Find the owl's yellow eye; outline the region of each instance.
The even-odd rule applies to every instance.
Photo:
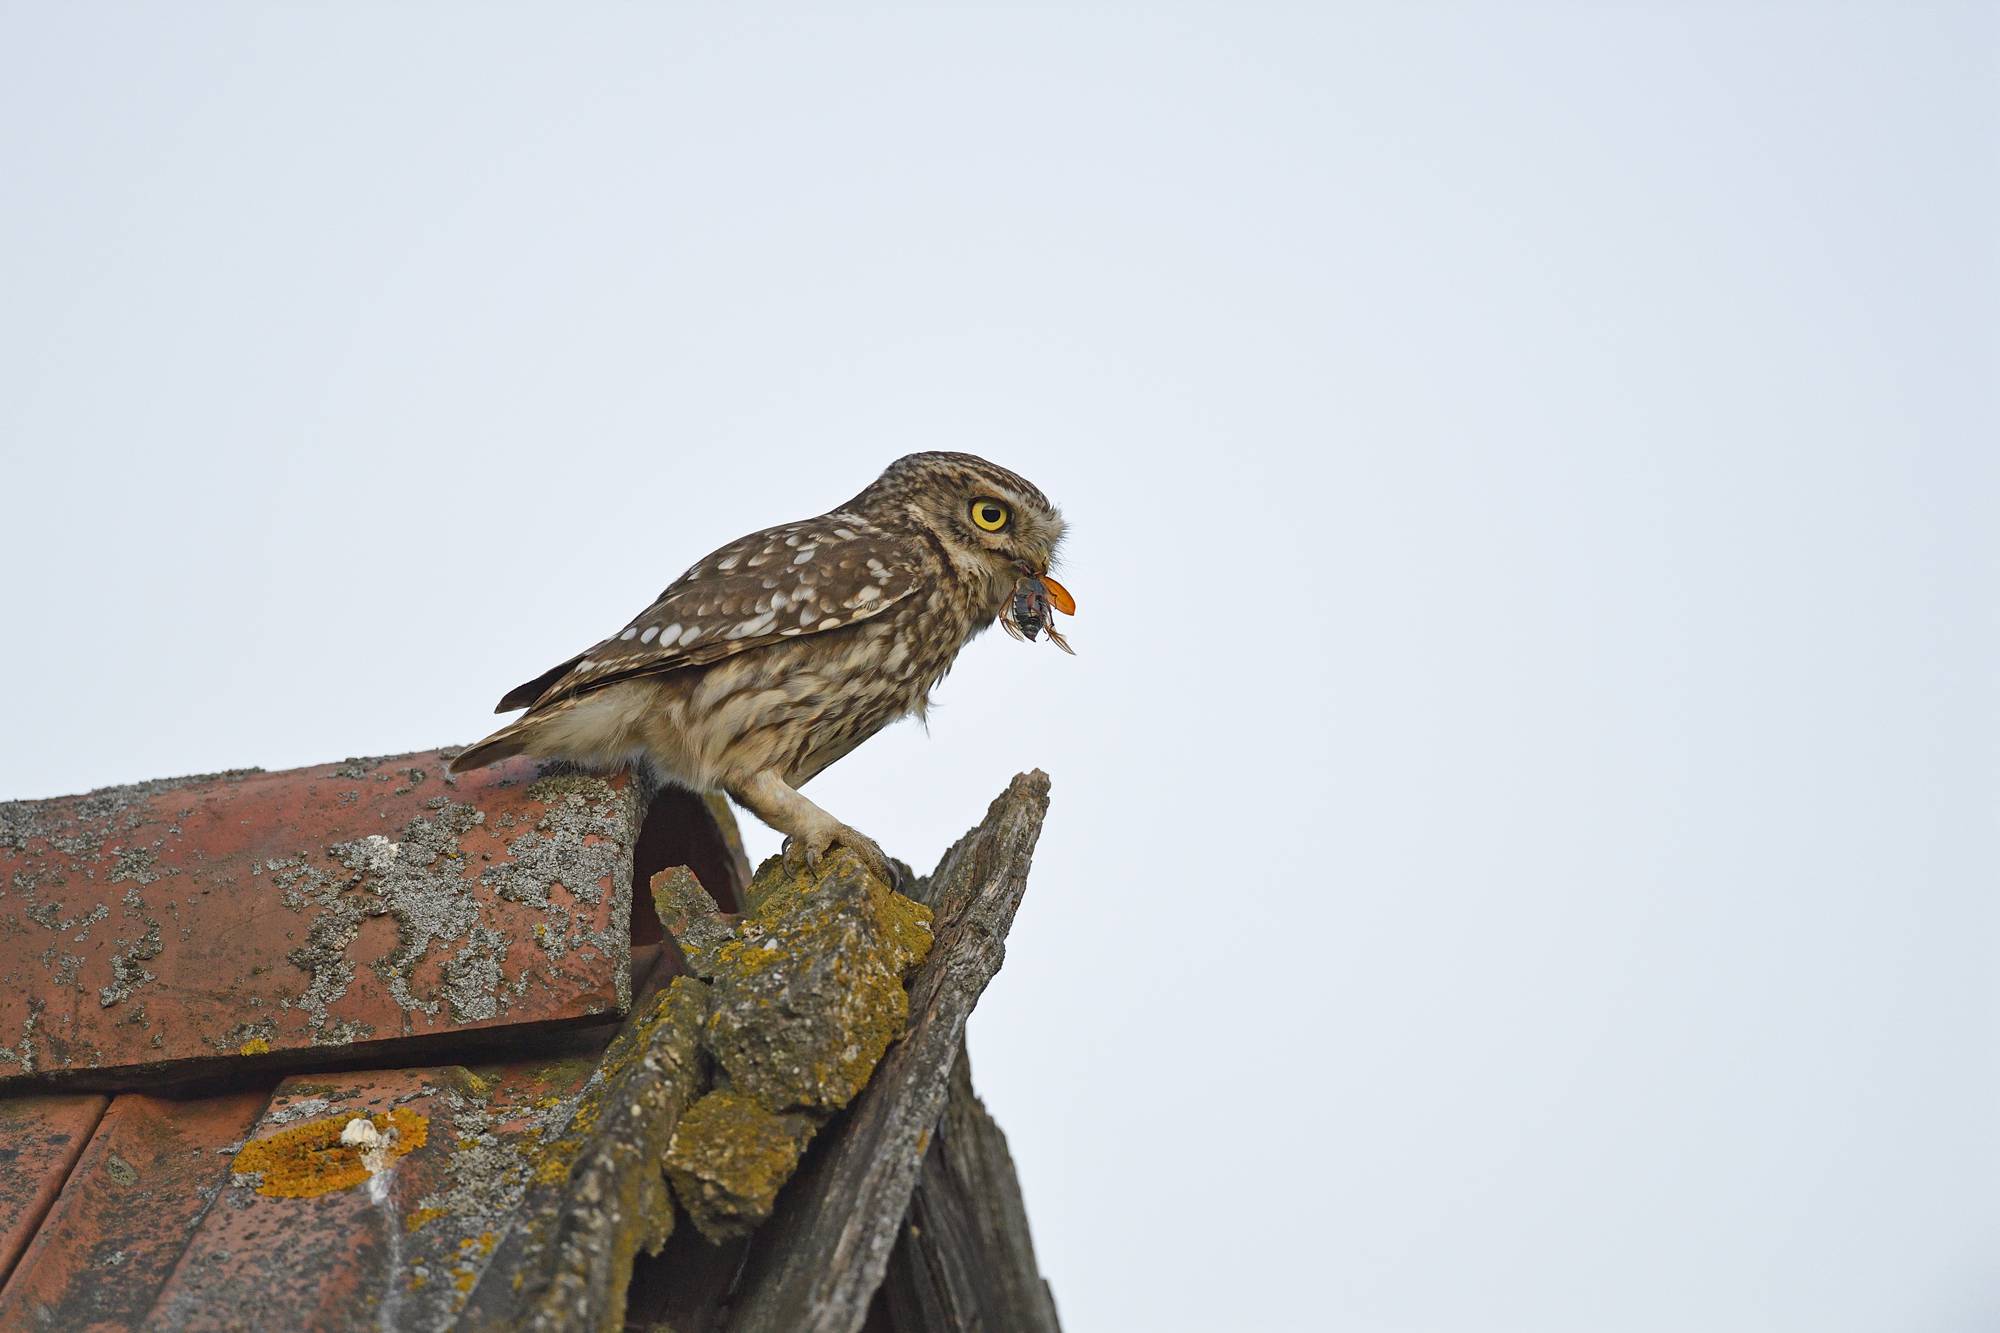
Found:
[[[970,507],[970,513],[972,520],[977,527],[988,532],[997,532],[1006,527],[1010,516],[1007,506],[996,500],[985,498],[973,500]]]

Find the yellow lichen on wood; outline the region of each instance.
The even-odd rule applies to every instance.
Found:
[[[605,1111],[604,1098],[631,1063],[650,1047],[656,1033],[675,1013],[669,990],[655,995],[650,1010],[634,1018],[606,1052],[595,1076],[587,1084],[561,1137],[549,1143],[531,1171],[535,1183],[557,1187],[567,1181],[579,1153]]]
[[[773,1113],[752,1099],[730,1091],[711,1091],[693,1104],[680,1119],[664,1163],[678,1197],[704,1235],[715,1242],[743,1234],[770,1215],[777,1193],[790,1177],[816,1127],[811,1116]]]
[[[717,1001],[707,1029],[707,1044],[732,1078],[733,1088],[780,1112],[794,1109],[837,1110],[859,1092],[888,1046],[901,1036],[909,1011],[904,979],[928,955],[932,942],[930,908],[892,891],[844,850],[837,850],[823,873],[794,872],[774,857],[760,870],[751,895],[756,908],[740,925],[736,937],[714,951],[713,972]]]
[[[336,1117],[306,1122],[244,1145],[233,1160],[232,1171],[237,1174],[261,1173],[257,1192],[268,1197],[311,1198],[358,1185],[391,1163],[427,1142],[428,1118],[403,1106],[364,1117],[382,1138],[374,1147],[342,1142],[343,1132],[356,1117]]]
[[[269,1041],[262,1037],[255,1037],[241,1044],[238,1050],[239,1055],[249,1056],[260,1055],[269,1053],[271,1049]]]

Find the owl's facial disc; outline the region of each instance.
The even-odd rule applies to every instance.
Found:
[[[1047,574],[1062,534],[1061,519],[1051,512],[1010,506],[1007,502],[990,497],[975,497],[967,504],[960,522],[965,541],[989,560],[997,572],[1021,570],[1038,577]],[[1007,519],[996,530],[986,527],[996,510],[1004,510]]]
[[[997,475],[969,478],[961,485],[957,511],[948,517],[964,542],[988,557],[997,566],[1024,567],[1037,576],[1047,573],[1063,533],[1063,521],[1058,513],[1030,487],[1016,487]]]
[[[855,500],[864,513],[878,497],[889,498],[915,523],[949,548],[960,566],[984,566],[995,598],[1001,598],[1023,571],[1039,578],[1049,571],[1064,533],[1064,520],[1045,495],[1026,479],[981,457],[963,453],[933,452],[905,456],[891,465],[875,485]]]

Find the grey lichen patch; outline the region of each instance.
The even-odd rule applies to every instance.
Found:
[[[252,876],[270,875],[278,888],[282,904],[289,910],[302,912],[312,905],[327,906],[353,881],[338,878],[311,863],[304,855],[269,859],[252,867]]]
[[[274,1105],[264,1116],[262,1122],[266,1126],[280,1126],[299,1120],[314,1118],[327,1114],[335,1104],[325,1096],[314,1094]]]
[[[58,803],[34,801],[0,802],[0,850],[26,850],[36,840],[69,857],[96,857],[102,853],[106,839],[132,830],[146,821],[150,797],[190,787],[237,782],[263,771],[255,767],[156,780],[95,790],[78,799],[71,811],[62,812]]]
[[[111,883],[130,881],[142,886],[155,882],[162,877],[155,867],[157,856],[155,851],[145,848],[127,848],[116,852],[110,878]]]
[[[347,851],[343,859],[349,868],[368,873],[385,873],[392,869],[400,852],[400,845],[379,834],[374,834],[337,848],[336,852]]]
[[[860,1090],[888,1045],[900,1035],[909,1010],[904,978],[928,954],[931,910],[896,893],[870,874],[851,853],[837,849],[822,874],[789,873],[776,857],[759,870],[752,896],[757,908],[738,925],[739,938],[716,950],[714,970],[715,1007],[704,1038],[736,1088],[773,1111],[809,1108],[831,1111],[844,1106]]]
[[[25,850],[31,839],[39,833],[37,816],[39,812],[34,803],[19,801],[0,802],[0,850]]]
[[[542,910],[545,918],[535,926],[533,937],[552,963],[578,949],[592,949],[606,958],[622,956],[630,925],[631,870],[630,839],[641,809],[638,794],[632,788],[621,789],[599,777],[578,773],[563,773],[539,779],[527,789],[527,796],[547,807],[533,828],[522,832],[508,844],[508,861],[482,868],[479,882],[504,899]],[[559,883],[575,903],[600,904],[609,884],[615,911],[603,929],[593,930],[582,924],[590,918],[551,898],[550,889]],[[617,980],[620,1007],[630,1003],[630,969],[620,968]]]
[[[361,780],[366,778],[382,765],[386,760],[387,756],[358,756],[347,758],[332,770],[333,777],[349,780]]]
[[[410,820],[395,842],[379,834],[330,847],[328,852],[347,869],[361,894],[336,901],[328,910],[339,917],[353,911],[355,932],[362,917],[388,915],[394,919],[398,936],[396,949],[371,964],[397,1004],[406,1010],[435,1014],[447,1002],[455,1012],[477,1010],[489,1018],[497,1009],[498,967],[486,968],[480,960],[492,961],[492,949],[475,947],[446,985],[447,997],[419,995],[411,985],[410,970],[436,946],[465,940],[478,922],[478,907],[465,874],[460,839],[464,833],[484,822],[485,813],[472,806],[446,801],[431,815]]]
[[[792,1174],[818,1126],[814,1116],[774,1113],[738,1092],[720,1090],[708,1092],[681,1117],[664,1163],[676,1196],[704,1237],[717,1243],[747,1234],[770,1215],[779,1191]]]
[[[164,951],[161,924],[147,915],[137,890],[170,874],[157,866],[159,850],[181,831],[177,822],[142,846],[129,841],[142,827],[160,818],[156,797],[185,787],[241,779],[254,769],[162,780],[97,790],[74,800],[0,803],[0,851],[16,855],[7,884],[23,900],[17,917],[81,945],[114,913],[110,903],[90,900],[103,885],[127,883],[124,914],[135,926],[116,941],[108,963],[112,982],[97,989],[100,1005],[111,1008],[157,977],[144,964]],[[22,1035],[10,1046],[0,1047],[0,1060],[18,1065],[18,1073],[31,1075],[44,1060],[58,1068],[83,1054],[53,1032],[39,1032],[42,1002],[33,1000]],[[45,989],[76,991],[85,957],[63,949],[48,949],[38,956],[50,973]],[[77,903],[78,891],[90,895]]]
[[[31,996],[27,1001],[29,1011],[24,1020],[19,1038],[10,1046],[0,1045],[0,1061],[17,1064],[22,1075],[31,1075],[37,1071],[40,1054],[37,1038],[41,1017],[46,1008],[46,1001]]]
[[[99,988],[100,1006],[110,1007],[129,997],[137,987],[156,979],[155,974],[142,968],[143,962],[159,955],[163,948],[161,931],[157,922],[151,922],[138,942],[112,955],[110,963],[114,979],[113,984]]]
[[[467,942],[446,965],[443,993],[454,1019],[463,1022],[490,1020],[498,1015],[503,977],[502,963],[507,955],[509,945],[505,936],[487,926],[474,924],[469,931]]]
[[[312,911],[305,945],[288,953],[287,961],[308,975],[303,991],[286,1001],[286,1007],[303,1009],[308,1016],[309,1039],[316,1045],[341,1045],[369,1034],[366,1025],[333,1021],[327,1009],[345,995],[357,972],[346,951],[359,934],[364,915],[361,905],[346,893],[360,881],[358,871],[341,876],[300,855],[266,859],[252,874],[270,874],[285,908],[299,913]]]
[[[150,913],[136,885],[127,888],[122,898],[123,916],[145,927],[139,940],[114,953],[110,961],[114,983],[99,989],[100,1005],[108,1008],[128,998],[136,988],[156,979],[155,974],[143,968],[143,963],[159,955],[164,947],[160,923]],[[150,883],[159,876],[153,875],[137,883]]]
[[[78,932],[73,938],[80,941],[87,938],[91,926],[109,917],[110,909],[105,903],[97,903],[81,915],[73,916],[66,915],[63,904],[55,901],[37,903],[24,914],[28,919],[48,929],[59,933]]]
[[[42,960],[45,966],[54,963],[52,977],[56,986],[61,989],[69,989],[78,987],[78,975],[85,960],[82,955],[51,950],[53,958],[45,954]]]
[[[208,1044],[218,1051],[239,1054],[261,1054],[269,1051],[272,1041],[278,1034],[276,1020],[267,1018],[262,1020],[241,1022],[233,1026],[224,1033],[209,1039]]]
[[[628,833],[633,821],[632,797],[600,778],[576,774],[565,774],[541,779],[528,788],[528,797],[548,806],[534,830],[524,833],[507,846],[511,861],[485,869],[479,878],[502,898],[536,907],[549,906],[548,888],[559,883],[577,900],[594,905],[604,896],[603,880],[616,880],[621,868],[629,876]]]
[[[430,952],[433,942],[454,942],[465,937],[477,921],[477,906],[465,876],[460,836],[485,821],[485,813],[469,805],[447,802],[432,815],[408,822],[398,843],[366,839],[360,844],[347,844],[369,876],[363,887],[377,900],[366,909],[367,915],[391,915],[398,929],[398,948],[375,966],[401,1007],[435,1013],[439,1002],[414,995],[408,983],[409,967]]]
[[[367,919],[387,915],[396,923],[396,947],[368,964],[400,1009],[431,1016],[447,1013],[456,1022],[489,1022],[502,1017],[534,980],[525,968],[510,984],[504,965],[517,940],[482,918],[480,888],[542,912],[529,929],[552,963],[575,949],[594,948],[605,957],[622,958],[629,918],[623,911],[600,931],[570,907],[571,902],[602,903],[608,882],[629,912],[629,843],[633,796],[600,778],[568,774],[539,781],[526,793],[546,806],[541,818],[511,841],[509,861],[485,865],[475,877],[464,837],[487,821],[485,812],[441,794],[424,801],[426,812],[393,835],[377,834],[331,845],[316,865],[304,856],[265,861],[287,907],[311,914],[305,945],[288,956],[310,979],[291,1005],[307,1010],[315,1044],[341,1039],[326,1013],[354,981],[356,963],[348,955]],[[427,982],[418,968],[427,960],[440,976]],[[620,970],[621,1003],[629,997],[629,974]],[[560,883],[570,896],[552,900],[549,890]],[[380,774],[416,780],[409,769]]]
[[[308,984],[289,1004],[307,1012],[311,1039],[315,1045],[345,1044],[344,1025],[333,1022],[328,1007],[344,996],[357,971],[345,952],[358,935],[364,914],[352,900],[336,898],[325,903],[309,925],[306,945],[288,954],[288,962],[308,974]]]
[[[443,1186],[418,1200],[418,1212],[449,1218],[461,1228],[486,1231],[502,1224],[515,1212],[543,1156],[573,1118],[582,1093],[551,1097],[526,1112],[524,1129],[505,1134],[495,1127],[497,1118],[486,1098],[470,1087],[442,1090],[437,1101],[449,1111],[455,1144],[447,1163]]]
[[[567,909],[559,905],[552,904],[544,909],[546,919],[534,923],[532,937],[551,963],[559,962],[571,949],[573,943],[570,930],[572,915]],[[593,932],[578,932],[583,942],[598,943]]]

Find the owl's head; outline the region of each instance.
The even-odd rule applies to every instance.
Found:
[[[1048,573],[1066,529],[1060,512],[1039,489],[1018,475],[975,455],[945,452],[909,454],[893,462],[878,480],[856,497],[852,507],[876,520],[917,527],[943,544],[957,565],[986,568],[996,585],[1010,586],[1024,572],[1039,575]]]

